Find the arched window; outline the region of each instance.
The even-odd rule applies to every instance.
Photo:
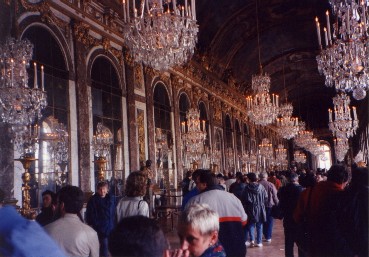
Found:
[[[39,78],[38,83],[41,87],[41,65],[44,66],[44,88],[47,93],[47,106],[42,112],[42,117],[39,123],[42,133],[39,142],[39,146],[36,150],[35,155],[38,160],[30,171],[35,172],[32,176],[31,187],[32,202],[30,206],[35,207],[41,203],[41,193],[46,189],[57,191],[58,186],[62,184],[60,178],[63,177],[63,184],[67,183],[68,159],[66,166],[57,156],[56,147],[52,147],[53,141],[45,133],[55,132],[55,126],[61,122],[69,134],[69,118],[68,114],[69,106],[69,94],[68,90],[69,82],[69,72],[67,69],[65,58],[57,41],[51,33],[47,29],[40,26],[31,26],[23,33],[22,38],[27,39],[34,45],[33,58],[30,63],[29,76],[29,86],[33,87],[34,74],[33,63],[36,62],[38,71],[37,77]],[[36,192],[32,192],[33,188],[38,188],[38,199]],[[50,123],[49,120],[54,120],[54,123]],[[38,185],[32,185],[33,182]]]
[[[153,96],[154,104],[155,137],[156,151],[156,172],[154,181],[162,188],[169,188],[173,187],[176,182],[174,171],[172,168],[173,164],[172,147],[173,143],[171,127],[171,107],[168,94],[165,85],[159,82],[155,87]]]
[[[251,150],[251,144],[250,133],[249,128],[247,124],[244,124],[243,127],[244,146],[244,148],[246,152],[250,152]]]
[[[235,125],[235,139],[236,143],[237,155],[240,156],[242,155],[242,142],[240,126],[238,120],[236,120]]]
[[[93,119],[93,131],[94,135],[98,124],[100,121],[105,127],[109,128],[113,135],[113,141],[114,143],[111,147],[110,152],[110,156],[107,157],[108,162],[106,168],[106,178],[110,178],[113,176],[120,178],[124,177],[123,174],[123,144],[122,140],[123,136],[123,132],[122,127],[123,123],[122,106],[122,90],[120,86],[117,71],[109,59],[103,56],[99,56],[94,61],[92,66],[90,75],[91,77],[92,109]],[[112,174],[114,170],[116,174]]]
[[[180,124],[184,121],[186,120],[186,114],[190,107],[190,103],[187,94],[183,93],[180,95],[179,102],[179,110],[180,120]]]
[[[171,123],[170,118],[171,106],[169,101],[169,97],[166,89],[164,85],[160,83],[158,84],[157,84],[154,90],[154,108],[155,128],[159,128],[163,131],[161,132],[171,133]]]
[[[318,168],[324,169],[328,170],[332,165],[332,160],[331,149],[328,143],[323,141],[320,142],[320,146],[322,149],[324,154],[318,157]]]
[[[232,135],[232,128],[231,121],[229,115],[226,115],[225,122],[225,147],[226,149],[231,148],[233,148]]]
[[[199,104],[200,118],[201,121],[205,121],[206,134],[207,134],[204,144],[207,148],[208,147],[210,146],[209,133],[209,123],[208,119],[207,110],[204,102],[200,102]]]

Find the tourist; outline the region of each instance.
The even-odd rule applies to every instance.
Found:
[[[42,198],[43,202],[41,210],[41,211],[42,212],[37,215],[36,220],[41,226],[44,226],[50,223],[55,220],[55,216],[56,200],[56,194],[49,190],[47,190],[42,193]]]

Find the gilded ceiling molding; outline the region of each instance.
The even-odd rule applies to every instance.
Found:
[[[100,41],[95,38],[94,38],[90,35],[89,34],[89,26],[82,22],[76,22],[74,25],[73,29],[74,35],[77,41],[82,43],[86,48],[89,48],[93,46],[97,46],[100,45]]]
[[[54,25],[65,32],[64,34],[66,38],[69,38],[69,34],[70,30],[69,24],[56,16],[54,14],[51,10],[50,5],[47,1],[43,1],[38,3],[34,3],[34,4],[30,3],[26,0],[20,0],[22,7],[23,5],[24,11],[33,12],[39,12],[41,21],[47,24],[52,24]]]
[[[134,68],[134,88],[142,90],[143,88],[143,75],[142,66],[141,64],[135,63]]]
[[[182,88],[183,86],[184,88],[184,83],[182,79],[181,79],[177,76],[173,74],[171,74],[171,82],[172,86],[177,90],[178,93]]]
[[[222,105],[220,101],[216,98],[214,98],[211,102],[213,109],[213,117],[214,121],[220,124],[222,123]]]

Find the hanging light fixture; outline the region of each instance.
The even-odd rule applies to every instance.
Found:
[[[341,162],[343,161],[347,153],[349,148],[348,139],[346,138],[336,138],[335,140],[334,138],[334,143],[335,153],[337,160]]]
[[[271,144],[269,139],[267,138],[263,138],[261,144],[259,144],[259,154],[261,155],[267,159],[273,158],[274,154],[272,144]]]
[[[201,157],[205,150],[204,144],[207,135],[206,130],[206,124],[205,120],[200,121],[200,111],[195,108],[190,108],[186,115],[186,123],[185,121],[181,123],[182,139],[185,153],[188,161],[197,165]]]
[[[277,148],[275,150],[275,157],[277,164],[281,165],[285,165],[287,160],[287,150],[282,144],[278,144]]]
[[[252,85],[253,95],[246,97],[247,107],[247,113],[251,121],[258,125],[265,126],[270,124],[275,121],[279,111],[279,96],[272,94],[272,99],[269,93],[271,80],[269,74],[263,72],[261,61],[259,28],[258,13],[258,9],[257,0],[256,1],[256,14],[257,18],[256,21],[258,49],[258,53],[260,70],[260,74],[254,75],[252,77]]]
[[[29,126],[42,116],[41,111],[47,106],[47,97],[44,88],[44,70],[41,65],[41,88],[39,88],[37,76],[37,64],[34,62],[34,84],[32,89],[28,84],[28,76],[27,69],[33,53],[33,45],[27,40],[17,40],[10,38],[0,47],[0,111],[2,121],[10,125],[13,133],[13,136],[17,138],[16,141],[29,135]]]
[[[334,136],[341,138],[350,138],[355,134],[358,127],[359,122],[357,117],[356,108],[352,106],[353,120],[351,116],[350,102],[350,98],[346,93],[342,93],[337,95],[333,99],[334,109],[333,107],[334,119],[333,117],[331,108],[328,110],[329,114],[329,129],[333,132]]]
[[[296,136],[299,130],[298,122],[298,118],[292,117],[293,112],[293,108],[292,104],[288,103],[287,100],[287,91],[285,85],[285,84],[284,63],[283,66],[283,82],[285,93],[285,101],[286,103],[281,105],[279,109],[279,118],[277,118],[277,122],[276,124],[277,128],[277,132],[281,137],[289,140],[290,139]]]
[[[299,130],[298,122],[298,118],[296,117],[290,117],[292,116],[293,108],[291,104],[290,103],[286,103],[280,107],[280,118],[277,118],[277,124],[276,122],[277,128],[277,133],[282,137],[286,139],[290,139],[296,136]]]
[[[123,9],[124,29],[123,35],[127,45],[133,57],[136,62],[142,62],[146,65],[158,70],[166,70],[171,67],[178,65],[182,65],[188,61],[193,55],[195,46],[197,42],[198,26],[196,23],[196,5],[195,0],[184,0],[184,6],[176,5],[176,0],[140,0],[139,6],[136,6],[136,0],[123,0],[122,9]]]
[[[306,154],[298,150],[299,151],[295,151],[294,154],[294,160],[298,163],[302,163],[302,164],[306,163]]]
[[[321,51],[317,57],[318,69],[325,77],[325,84],[329,87],[335,86],[337,91],[353,92],[353,97],[358,100],[365,98],[369,85],[369,70],[368,47],[368,12],[369,0],[331,0],[332,9],[338,20],[333,27],[333,34],[331,31],[329,12],[326,13],[327,28],[324,27],[325,49],[322,48],[320,24],[316,17],[316,25],[319,44]]]

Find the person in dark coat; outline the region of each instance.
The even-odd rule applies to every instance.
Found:
[[[264,187],[257,182],[257,178],[255,173],[248,173],[247,176],[250,182],[246,185],[241,197],[242,202],[246,213],[248,217],[248,222],[246,226],[246,245],[262,247],[262,240],[263,224],[266,220],[266,210],[265,205],[267,201],[267,193]],[[257,235],[255,244],[254,237],[254,231],[256,225],[256,233]],[[249,235],[250,237],[250,242],[247,241]]]
[[[97,184],[97,191],[89,200],[87,204],[86,213],[86,223],[89,225],[97,232],[100,244],[100,256],[109,256],[108,249],[108,238],[114,226],[115,219],[116,201],[115,196],[109,194],[108,191],[109,187],[107,181],[102,181]]]
[[[298,175],[294,172],[290,174],[289,180],[290,182],[285,186],[280,188],[279,192],[278,190],[279,205],[284,215],[283,222],[284,231],[285,239],[285,257],[294,257],[294,253],[293,249],[294,245],[297,241],[298,226],[293,219],[293,213],[296,206],[301,193],[304,189],[298,182]],[[298,257],[304,257],[305,255],[299,248],[298,253]]]
[[[323,225],[326,238],[323,246],[324,250],[321,256],[344,257],[365,257],[369,256],[368,245],[369,240],[368,237],[368,223],[369,219],[368,214],[369,193],[368,176],[368,167],[358,167],[354,166],[352,170],[352,179],[347,189],[335,197],[332,197],[326,211],[329,215],[325,218],[323,217],[325,221]]]
[[[43,207],[42,205],[41,213],[37,215],[36,220],[41,226],[44,226],[54,221],[55,219],[55,208],[57,200],[56,199],[56,194],[49,190],[47,190],[42,193]]]

